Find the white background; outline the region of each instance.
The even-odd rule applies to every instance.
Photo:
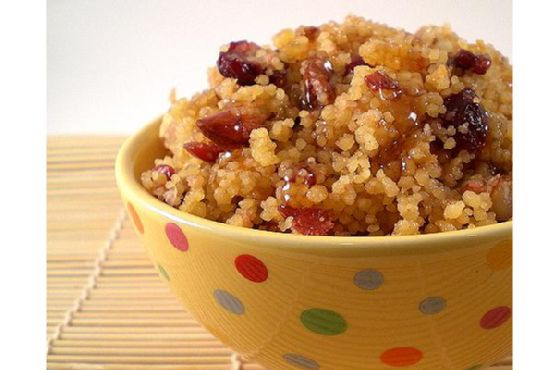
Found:
[[[414,32],[420,25],[450,23],[458,34],[470,41],[481,37],[510,57],[512,51],[511,34],[511,0],[411,0],[363,1],[291,0],[269,1],[259,0],[227,1],[219,0],[190,1],[168,0],[164,1],[134,0],[49,0],[47,12],[47,103],[47,129],[49,134],[92,133],[126,134],[131,133],[168,108],[168,95],[171,88],[176,87],[179,96],[188,96],[206,87],[206,68],[215,64],[220,46],[234,40],[247,39],[263,44],[270,43],[271,36],[282,28],[303,25],[318,25],[332,19],[340,22],[348,12]]]

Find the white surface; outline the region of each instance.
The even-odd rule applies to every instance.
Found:
[[[450,23],[459,35],[471,41],[480,38],[494,45],[509,57],[512,51],[511,22],[511,0],[389,0],[385,1],[293,0],[270,1],[258,0],[229,1],[127,0],[48,0],[47,70],[48,134],[91,133],[131,133],[168,108],[167,98],[171,87],[177,87],[178,96],[188,96],[206,87],[206,69],[216,61],[219,47],[232,40],[247,39],[263,44],[270,43],[271,36],[282,28],[302,25],[317,25],[332,20],[340,21],[350,12],[376,21],[414,31],[422,25]]]

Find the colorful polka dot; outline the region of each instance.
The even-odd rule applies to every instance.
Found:
[[[417,363],[422,359],[423,355],[421,351],[415,348],[411,347],[396,347],[387,350],[381,354],[380,359],[384,364],[395,367],[402,367],[409,366],[413,365]]]
[[[135,226],[135,227],[140,234],[144,234],[144,228],[142,223],[135,209],[131,203],[127,203],[127,206],[128,212],[131,217],[132,221]]]
[[[262,261],[251,255],[241,255],[235,258],[235,266],[238,272],[245,278],[253,282],[260,283],[266,281],[268,277],[268,269]]]
[[[506,306],[500,306],[490,310],[484,314],[480,321],[480,326],[484,329],[492,329],[496,328],[500,326],[508,320],[511,316],[511,308]]]
[[[240,315],[244,313],[245,309],[243,304],[240,299],[239,299],[228,292],[224,290],[220,289],[216,289],[213,294],[218,303],[225,309],[234,314]]]
[[[165,279],[169,281],[170,280],[169,276],[167,272],[164,268],[164,267],[159,264],[158,263],[158,268],[160,275],[164,277]]]
[[[373,269],[368,269],[357,272],[354,276],[353,279],[354,284],[358,287],[365,290],[372,290],[376,289],[382,285],[384,280],[382,273]]]
[[[419,306],[420,311],[425,314],[430,315],[436,314],[442,311],[446,306],[446,301],[444,298],[440,297],[428,297],[421,302]]]
[[[487,264],[489,268],[493,271],[498,271],[510,268],[512,265],[512,240],[506,240],[501,242],[494,247],[490,249],[487,255]]]
[[[303,325],[309,330],[315,333],[325,335],[337,335],[343,333],[347,328],[347,323],[341,315],[336,312],[330,310],[317,308],[314,308],[303,311],[300,318]]]
[[[298,354],[292,353],[288,353],[284,355],[283,354],[283,359],[290,364],[299,368],[306,369],[319,369],[320,367],[318,363],[314,360],[310,359]]]
[[[189,246],[188,241],[181,229],[177,224],[173,223],[169,223],[165,225],[165,231],[168,238],[171,244],[177,249],[184,252],[188,250]]]

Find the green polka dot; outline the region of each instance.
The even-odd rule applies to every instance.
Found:
[[[307,329],[318,334],[327,335],[337,335],[343,333],[347,328],[347,323],[341,315],[336,312],[330,310],[317,308],[314,308],[303,311],[300,317],[302,323]]]
[[[165,279],[169,281],[170,279],[168,274],[166,270],[159,264],[158,265],[158,269],[160,273],[160,275],[164,277]]]

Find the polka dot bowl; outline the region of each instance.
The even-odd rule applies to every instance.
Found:
[[[260,231],[217,223],[178,211],[150,196],[140,185],[138,177],[164,150],[157,136],[160,120],[156,120],[124,143],[118,156],[116,166],[117,181],[131,220],[154,265],[190,313],[226,345],[272,369],[380,369],[397,368],[420,369],[478,369],[493,363],[511,352],[512,232],[511,222],[467,230],[427,235],[396,237],[309,237]]]

